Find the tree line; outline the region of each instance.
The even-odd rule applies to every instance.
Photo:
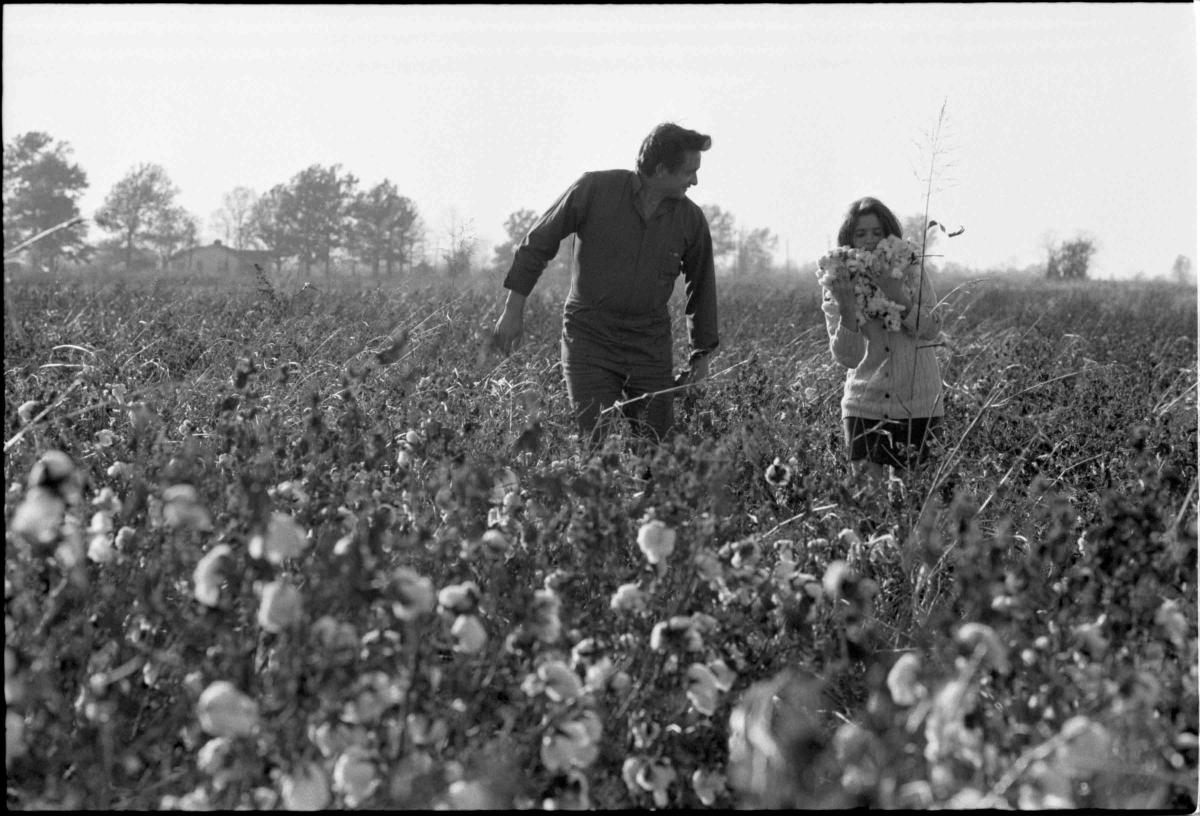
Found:
[[[387,277],[416,273],[455,276],[479,270],[503,271],[540,212],[524,208],[510,214],[502,225],[507,238],[485,258],[470,221],[454,220],[444,233],[433,238],[414,201],[403,195],[389,178],[367,187],[339,165],[311,165],[262,194],[241,185],[226,193],[208,225],[231,249],[265,251],[277,271],[291,263],[305,276],[317,270],[327,275],[344,268]],[[201,219],[177,204],[178,191],[161,165],[149,163],[134,166],[113,187],[92,219],[107,237],[89,244],[87,224],[81,221],[55,232],[24,250],[29,268],[54,271],[63,263],[92,263],[129,270],[166,267],[175,254],[200,244]],[[28,132],[15,137],[3,146],[3,224],[5,253],[45,230],[80,216],[78,201],[88,188],[87,174],[73,159],[70,145],[43,132]],[[719,270],[744,275],[777,270],[778,237],[768,229],[747,227],[718,205],[702,205],[712,234],[714,258]],[[1051,278],[1085,278],[1097,244],[1082,235],[1070,241],[1048,243],[1044,273]],[[1191,259],[1180,255],[1172,270],[1172,278],[1194,281]],[[572,245],[568,239],[551,265],[549,272],[569,268]],[[915,214],[902,222],[906,236],[922,236],[924,217]],[[799,270],[813,266],[810,259]]]
[[[393,274],[410,265],[423,228],[417,208],[389,179],[360,190],[358,178],[340,168],[312,165],[260,196],[247,187],[237,187],[223,196],[222,207],[213,214],[210,223],[232,249],[264,249],[278,265],[291,258],[305,274],[319,266],[329,273],[335,253],[343,253],[377,274]],[[178,190],[162,166],[149,163],[136,165],[115,184],[92,219],[109,236],[93,246],[86,242],[86,225],[80,223],[49,236],[29,249],[31,266],[54,269],[61,262],[111,257],[128,270],[148,265],[165,268],[172,255],[199,244],[201,220],[177,204]],[[72,160],[70,146],[34,131],[16,137],[4,147],[4,238],[6,250],[50,227],[79,215],[78,201],[87,188],[87,174]]]
[[[451,276],[482,269],[506,269],[516,249],[541,213],[525,208],[509,214],[503,226],[506,239],[484,258],[470,221],[456,221],[433,240],[416,204],[388,178],[368,187],[339,165],[325,166],[313,164],[262,194],[242,185],[228,191],[207,226],[231,249],[266,251],[277,270],[290,262],[303,274],[334,271],[347,265],[374,275],[391,277],[416,271],[440,270]],[[25,250],[28,267],[56,271],[62,263],[100,263],[128,269],[165,268],[173,256],[200,243],[202,221],[177,203],[178,190],[161,164],[145,163],[133,167],[113,186],[92,219],[106,236],[89,244],[87,224],[81,221],[51,234]],[[80,216],[78,201],[88,189],[88,174],[73,160],[71,146],[41,131],[19,134],[3,146],[4,243],[6,252],[40,232]],[[705,205],[718,267],[742,274],[771,270],[779,240],[767,228],[745,228],[728,212],[715,205]],[[570,241],[566,241],[550,270],[570,266]]]

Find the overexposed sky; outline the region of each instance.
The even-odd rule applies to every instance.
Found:
[[[828,249],[846,206],[856,197],[875,194],[902,218],[923,210],[931,154],[924,142],[947,103],[931,216],[967,230],[945,245],[949,259],[981,269],[1041,261],[1047,242],[1085,234],[1095,239],[1094,278],[1167,274],[1177,254],[1197,258],[1197,36],[1194,4],[1004,4],[439,6],[5,5],[3,9],[3,140],[37,129],[70,144],[91,185],[80,206],[89,217],[120,178],[142,161],[161,164],[180,191],[178,202],[208,224],[224,193],[241,184],[262,193],[313,164],[340,164],[367,188],[387,177],[417,205],[429,230],[431,248],[457,224],[470,223],[488,257],[509,213],[524,207],[541,211],[586,170],[633,167],[640,142],[656,123],[671,120],[713,136],[691,198],[729,210],[744,228],[766,227],[779,236],[778,260],[811,261]]]

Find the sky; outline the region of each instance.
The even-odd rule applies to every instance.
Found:
[[[159,163],[179,190],[177,202],[201,219],[205,241],[221,236],[209,225],[226,192],[243,185],[260,194],[314,164],[340,165],[367,188],[387,178],[415,203],[427,227],[431,251],[462,227],[477,235],[483,256],[504,239],[504,221],[516,209],[543,211],[580,175],[589,170],[633,168],[640,143],[656,124],[670,120],[713,137],[689,198],[730,211],[739,227],[772,231],[779,263],[810,263],[832,246],[842,215],[854,199],[873,194],[903,218],[921,213],[966,231],[942,245],[947,260],[983,271],[1044,262],[1048,245],[1082,236],[1095,241],[1092,277],[1166,276],[1181,253],[1197,263],[1197,38],[1195,4],[999,3],[987,4],[305,6],[36,4],[3,6],[3,140],[37,130],[69,144],[90,185],[79,206],[90,217],[119,179],[140,163]]]

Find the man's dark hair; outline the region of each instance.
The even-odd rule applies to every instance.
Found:
[[[659,163],[663,164],[668,172],[677,172],[684,163],[685,153],[693,151],[707,151],[711,146],[711,137],[668,122],[659,125],[648,135],[641,145],[637,162],[637,171],[645,176],[653,175]]]

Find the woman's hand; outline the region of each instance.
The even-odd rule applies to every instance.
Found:
[[[840,314],[844,323],[848,325],[856,325],[855,314],[856,316],[855,289],[853,281],[846,279],[838,279],[829,284],[829,291],[838,305]]]
[[[884,275],[879,279],[878,284],[879,288],[884,296],[889,300],[897,304],[904,310],[911,308],[913,302],[907,293],[901,280]]]

